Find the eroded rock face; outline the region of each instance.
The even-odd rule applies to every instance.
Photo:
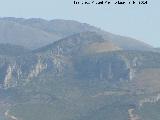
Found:
[[[3,87],[6,89],[12,87],[16,87],[17,85],[17,83],[20,78],[22,73],[20,67],[19,68],[18,64],[14,63],[15,64],[11,64],[7,65],[7,68],[5,72],[3,73],[5,73],[4,76]]]
[[[71,66],[71,61],[66,57],[62,55],[58,54],[52,54],[46,57],[39,57],[39,55],[32,56],[28,56],[27,60],[25,56],[25,58],[17,59],[17,60],[14,64],[14,61],[10,62],[11,61],[7,61],[1,65],[0,64],[1,76],[1,81],[0,79],[1,88],[7,89],[13,87],[24,85],[30,81],[32,81],[40,76],[44,74],[50,74],[56,77],[60,77],[60,75],[63,76],[63,74],[69,74],[65,71],[69,71],[71,70],[67,67]]]
[[[78,78],[83,79],[91,79],[96,80],[94,79],[101,80],[106,80],[112,82],[114,82],[122,80],[128,80],[130,76],[129,77],[130,72],[124,60],[119,56],[115,55],[110,55],[102,54],[100,55],[96,55],[88,57],[88,56],[83,57],[80,61],[79,59],[75,66],[77,71],[78,71],[77,76]],[[121,71],[118,70],[120,69]]]
[[[4,87],[6,88],[11,87],[12,79],[12,75],[13,69],[10,65],[7,70],[7,71],[4,81]]]
[[[159,53],[134,51],[125,51],[121,49],[116,49],[117,47],[116,45],[110,46],[109,41],[103,39],[103,37],[98,34],[94,32],[87,32],[78,34],[72,36],[58,41],[54,43],[32,52],[18,57],[6,57],[2,56],[0,60],[0,84],[6,89],[12,87],[24,85],[30,81],[41,78],[41,76],[52,76],[52,79],[65,79],[92,80],[104,80],[113,83],[113,84],[122,81],[132,81],[140,70],[151,68],[160,68],[160,57]],[[101,45],[97,48],[94,47],[94,52],[88,52],[88,46],[95,43]],[[102,52],[95,52],[95,50],[99,50]],[[111,47],[109,49],[108,45]],[[114,50],[111,48],[115,48]]]
[[[142,104],[149,103],[155,103],[160,101],[160,94],[158,94],[154,96],[151,96],[142,100],[139,101],[139,106],[142,107],[144,105]]]
[[[38,61],[36,65],[34,66],[33,71],[32,69],[28,76],[28,79],[32,79],[33,77],[37,77],[42,71],[43,73],[43,70],[47,69],[47,64],[43,64],[39,58]]]
[[[2,64],[0,68],[4,72],[1,72],[1,83],[5,89],[19,85],[24,85],[28,82],[33,80],[36,78],[40,77],[42,75],[51,75],[55,78],[67,78],[71,79],[88,80],[103,80],[108,81],[114,84],[115,83],[122,81],[130,81],[134,80],[135,76],[136,76],[138,71],[148,68],[154,67],[156,63],[152,63],[152,59],[148,59],[148,60],[144,57],[140,55],[136,55],[136,53],[135,53],[114,52],[95,54],[86,54],[78,55],[80,54],[75,55],[75,54],[72,55],[64,54],[63,50],[54,51],[54,52],[51,50],[46,53],[40,54],[40,53],[23,57],[14,60],[15,62],[5,61],[7,62]]]

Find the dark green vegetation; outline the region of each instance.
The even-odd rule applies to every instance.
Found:
[[[160,110],[158,106],[159,102],[160,82],[159,73],[160,75],[160,53],[152,47],[139,41],[129,38],[111,34],[89,25],[73,21],[58,20],[48,21],[40,19],[30,19],[2,18],[0,22],[0,27],[5,26],[7,31],[8,24],[13,26],[13,30],[16,32],[17,36],[13,37],[16,42],[13,43],[20,45],[24,45],[35,50],[27,50],[27,49],[16,45],[6,44],[0,44],[0,50],[0,115],[8,120],[158,120]],[[22,28],[30,33],[29,29],[36,30],[36,32],[33,36],[34,40],[32,45],[25,44],[22,38],[23,36],[27,39],[23,33],[19,43],[19,31],[22,32]],[[40,35],[42,32],[46,35],[43,42],[37,37],[36,39],[37,31],[41,31]],[[48,34],[51,35],[52,41],[46,42],[46,38],[48,40]],[[53,35],[59,36],[57,39],[53,39]],[[51,44],[44,46],[42,42]],[[41,44],[37,44],[38,41]]]

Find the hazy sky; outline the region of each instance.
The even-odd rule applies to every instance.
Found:
[[[144,41],[155,46],[156,47],[160,47],[160,41],[159,37],[160,33],[160,0],[148,0],[149,5],[132,5],[124,6],[126,5],[116,6],[107,6],[109,5],[103,6],[77,6],[73,5],[73,0],[0,0],[0,16],[3,17],[14,17],[35,18],[56,19],[69,19],[87,23],[97,26],[109,32],[111,32],[117,34],[128,36]],[[110,1],[116,1],[114,0],[107,0]],[[123,0],[126,1],[130,1],[128,0]],[[81,1],[83,0],[78,0]],[[90,0],[85,0],[88,1]],[[134,0],[137,1],[139,0]]]

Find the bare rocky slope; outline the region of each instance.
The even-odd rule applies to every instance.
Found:
[[[52,119],[61,120],[125,120],[159,120],[159,107],[154,107],[159,105],[160,83],[159,75],[160,73],[160,53],[153,50],[151,46],[133,39],[117,36],[109,33],[96,31],[86,31],[82,29],[75,33],[72,32],[78,27],[72,28],[73,21],[56,20],[52,21],[48,21],[40,19],[31,19],[3,18],[2,21],[8,21],[19,25],[17,26],[25,25],[51,33],[55,30],[60,35],[64,37],[48,45],[31,50],[16,45],[6,44],[1,44],[0,47],[0,113],[0,119],[5,120],[54,120]],[[55,29],[45,26],[49,22],[55,22],[57,27],[60,21],[61,25],[60,29]],[[63,22],[70,22],[66,24],[71,28],[70,33],[66,33],[63,27]],[[131,47],[127,49],[127,43]],[[76,26],[81,24],[76,22]],[[130,44],[125,41],[131,41]],[[41,25],[43,21],[43,28]]]

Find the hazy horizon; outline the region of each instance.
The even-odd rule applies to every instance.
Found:
[[[138,40],[143,41],[155,47],[160,47],[159,34],[159,30],[160,26],[159,22],[160,18],[160,14],[156,14],[160,9],[159,7],[160,1],[156,0],[148,1],[149,5],[144,5],[112,6],[108,6],[110,7],[104,6],[77,6],[73,4],[73,0],[64,1],[52,0],[43,0],[39,1],[37,0],[33,1],[29,0],[28,1],[18,0],[11,1],[7,0],[3,1],[1,1],[0,8],[0,17],[5,17],[28,18],[40,18],[49,20],[56,19],[74,20],[79,22],[91,24],[91,25],[96,26],[108,32],[137,39]],[[139,0],[134,0],[137,1]]]

